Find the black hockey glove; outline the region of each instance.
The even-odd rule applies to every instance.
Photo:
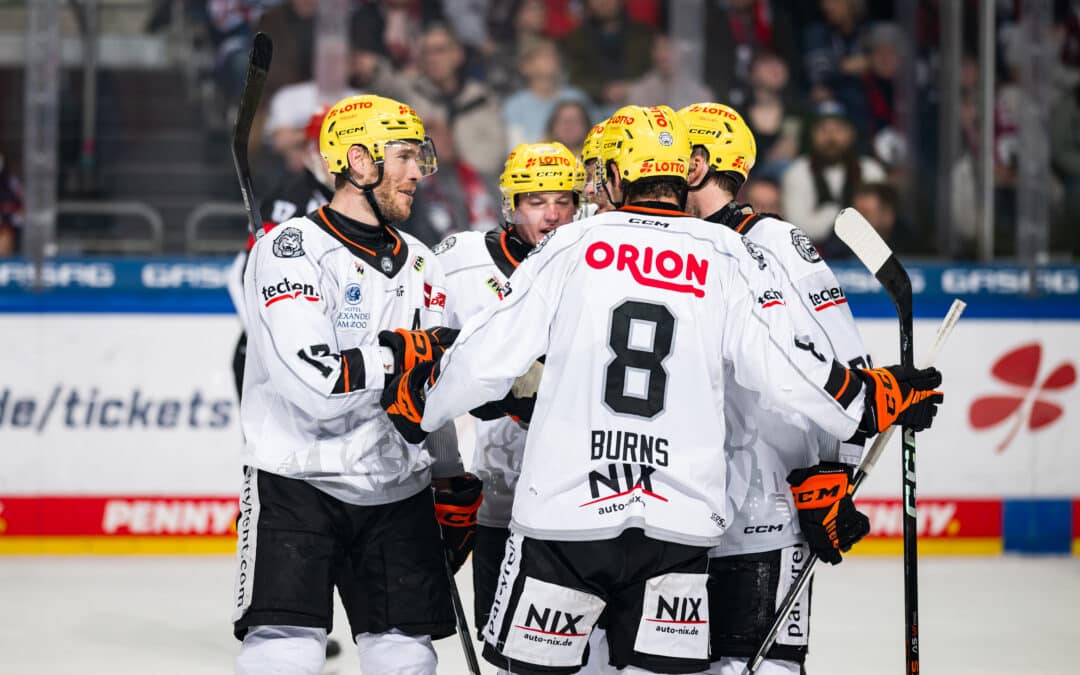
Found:
[[[425,386],[429,382],[433,383],[438,374],[438,361],[428,361],[393,377],[384,389],[380,399],[380,404],[387,413],[395,427],[405,440],[413,444],[421,443],[429,434],[422,429],[420,424],[422,419],[426,397]]]
[[[477,512],[482,502],[482,481],[470,472],[465,474],[447,479],[436,479],[432,484],[434,492],[436,517],[441,529],[443,542],[452,571],[456,573],[463,565],[473,549],[477,524]]]
[[[835,565],[842,561],[841,552],[846,552],[870,531],[869,519],[856,509],[851,498],[851,467],[842,463],[823,462],[815,466],[792,471],[787,478],[792,491],[801,529],[812,552],[823,561]]]
[[[381,331],[378,335],[379,344],[390,349],[394,356],[394,375],[400,374],[422,363],[438,359],[454,341],[460,331],[443,327],[436,327],[424,330],[412,330],[398,329],[394,331]]]
[[[536,396],[543,372],[544,366],[544,356],[532,364],[526,373],[515,379],[510,391],[503,399],[485,404],[470,411],[471,415],[485,421],[499,418],[508,415],[518,422],[530,423],[536,400]]]
[[[865,387],[865,408],[859,430],[869,435],[876,435],[894,424],[910,427],[917,432],[930,427],[938,406],[943,400],[943,393],[935,389],[942,383],[942,375],[936,368],[918,369],[895,365],[870,370],[862,369],[853,369],[849,372],[860,379]]]

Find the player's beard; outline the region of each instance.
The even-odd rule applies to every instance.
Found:
[[[377,188],[374,191],[375,200],[384,218],[390,222],[402,222],[408,219],[411,214],[411,201],[407,200],[398,192],[396,187],[392,188],[387,186],[385,190]]]

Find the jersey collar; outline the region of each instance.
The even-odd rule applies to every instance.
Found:
[[[622,206],[617,210],[622,211],[672,217],[688,217],[691,215],[684,211],[674,208],[672,204],[666,202],[654,201],[644,201]]]
[[[379,226],[361,223],[324,205],[307,217],[325,232],[341,243],[355,256],[389,278],[393,278],[404,265],[408,257],[408,246],[391,225]]]
[[[514,234],[512,230],[501,228],[496,228],[485,234],[485,245],[494,262],[498,268],[505,276],[509,277],[521,262],[528,254],[532,248]]]

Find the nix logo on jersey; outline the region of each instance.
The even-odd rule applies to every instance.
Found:
[[[592,243],[586,250],[585,257],[587,265],[600,271],[614,265],[616,270],[629,272],[634,281],[643,286],[690,294],[700,298],[705,297],[705,286],[709,265],[709,260],[699,258],[691,253],[685,254],[672,250],[662,250],[658,252],[647,246],[641,249],[632,244],[625,243],[619,244],[617,249],[607,242],[600,241]]]
[[[833,287],[825,288],[820,291],[812,292],[808,293],[808,297],[817,313],[827,308],[847,303],[845,295],[842,288],[838,287]]]
[[[287,277],[275,284],[266,285],[261,288],[261,294],[265,302],[263,306],[268,307],[280,301],[300,298],[312,302],[317,302],[321,300],[317,290],[313,284],[290,282]]]

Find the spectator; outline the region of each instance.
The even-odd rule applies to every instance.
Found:
[[[1050,120],[1050,147],[1052,163],[1065,184],[1065,204],[1064,213],[1067,219],[1075,219],[1080,212],[1080,84],[1059,100],[1052,110]],[[1066,222],[1065,227],[1070,230],[1075,230],[1076,222]],[[1071,235],[1068,240],[1075,241],[1075,235]]]
[[[923,249],[909,224],[900,217],[898,206],[899,202],[896,189],[887,183],[867,183],[860,186],[855,192],[852,205],[861,213],[892,249],[902,253],[918,253]],[[843,247],[846,254],[851,255],[847,248]],[[839,257],[840,253],[836,252],[833,257]]]
[[[207,0],[201,16],[205,22],[208,36],[214,53],[213,75],[227,101],[232,101],[239,97],[246,77],[249,43],[252,33],[252,26],[264,10],[273,5],[280,4],[280,0]],[[190,7],[192,11],[197,12],[196,7]]]
[[[438,154],[438,171],[418,184],[411,216],[402,228],[429,246],[433,246],[455,232],[474,230],[486,231],[498,227],[500,197],[495,185],[460,157],[454,138],[446,121],[438,116],[428,116],[424,118],[426,133],[432,138]]]
[[[622,0],[586,0],[584,21],[564,39],[564,47],[571,83],[580,87],[608,112],[629,102],[627,95],[629,81],[642,75],[649,67],[649,49],[652,32],[648,27],[631,21],[624,14]]]
[[[585,138],[592,126],[589,113],[585,106],[581,103],[576,101],[565,101],[556,105],[552,112],[546,125],[546,141],[560,142],[574,153],[579,154],[582,148]]]
[[[820,105],[810,128],[810,148],[808,154],[796,158],[782,176],[782,205],[784,216],[804,230],[826,255],[833,240],[833,221],[842,208],[851,204],[856,189],[864,183],[882,181],[886,173],[877,161],[869,157],[859,155],[856,145],[856,130],[841,106],[833,101]]]
[[[522,56],[519,69],[526,82],[526,87],[507,98],[503,108],[503,116],[507,129],[508,147],[513,148],[519,144],[539,142],[544,137],[545,127],[557,102],[566,100],[585,103],[588,99],[582,91],[565,84],[560,57],[555,43],[547,40],[542,40],[534,43]]]
[[[486,84],[464,78],[460,72],[465,58],[464,50],[446,24],[436,23],[427,28],[419,38],[419,75],[409,82],[403,98],[411,103],[425,119],[432,116],[438,116],[446,120],[449,125],[456,147],[467,164],[486,176],[493,177],[501,168],[505,157],[506,135],[499,99]]]
[[[750,80],[753,60],[764,50],[777,55],[785,65],[797,63],[798,58],[796,33],[787,8],[770,0],[727,0],[727,2],[706,2],[705,20],[711,44],[725,46],[718,49],[707,49],[705,59],[705,82],[715,90],[720,100],[741,111],[749,102],[752,88]]]
[[[779,177],[798,153],[800,139],[802,132],[802,118],[794,104],[790,84],[790,68],[776,53],[762,50],[757,53],[751,63],[750,70],[751,102],[746,109],[746,120],[753,132],[757,143],[757,163],[754,170],[754,176]]]
[[[314,24],[319,0],[287,0],[286,2],[267,11],[259,18],[254,32],[264,32],[273,36],[274,43],[273,66],[268,72],[263,95],[268,100],[277,90],[286,85],[311,79],[313,75],[314,53]],[[310,114],[310,109],[305,109],[304,115]]]
[[[677,110],[698,101],[713,101],[712,91],[699,82],[690,82],[687,90],[677,92],[674,86],[676,76],[673,50],[669,36],[663,33],[656,33],[653,37],[651,54],[652,68],[643,76],[628,85],[627,100],[636,105],[668,105]]]
[[[4,156],[0,153],[0,257],[12,256],[18,254],[19,250],[20,238],[24,217],[24,209],[21,184],[15,176],[10,165],[5,160]]]
[[[824,21],[811,24],[804,33],[804,62],[809,83],[811,100],[816,104],[831,100],[840,100],[848,104],[857,93],[860,79],[868,67],[868,59],[862,51],[861,41],[863,4],[862,0],[819,0]]]
[[[754,176],[744,187],[742,191],[746,201],[756,213],[771,214],[783,217],[782,212],[781,191],[779,183],[773,178],[756,176],[756,167]]]
[[[906,157],[906,145],[903,137],[896,128],[897,114],[895,105],[894,84],[905,43],[904,37],[898,26],[892,23],[883,22],[872,25],[866,35],[868,53],[867,60],[868,66],[861,79],[862,86],[858,96],[853,99],[854,108],[852,113],[861,134],[868,139],[874,155],[887,166],[896,166]]]

